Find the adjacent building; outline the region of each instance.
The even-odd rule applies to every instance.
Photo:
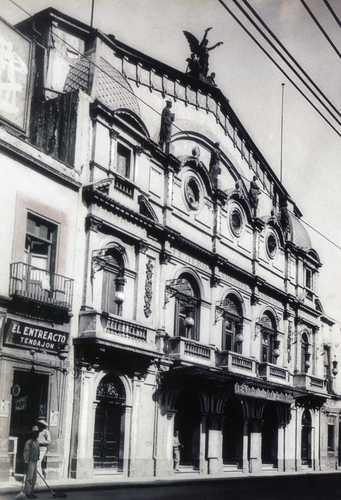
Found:
[[[321,261],[301,220],[302,214],[211,77],[181,72],[51,8],[18,25],[16,32],[6,24],[0,42],[10,53],[7,81],[2,81],[1,95],[11,90],[12,107],[1,107],[0,151],[3,175],[0,195],[2,244],[0,269],[1,309],[0,394],[0,473],[3,480],[22,471],[22,446],[33,422],[41,415],[49,421],[53,441],[47,456],[48,476],[85,478],[107,475],[166,477],[190,471],[201,475],[271,471],[332,470],[340,467],[340,384],[337,379],[340,330],[325,312],[317,290]],[[180,462],[175,471],[173,458],[175,430],[180,440]],[[10,115],[17,107],[19,119]]]

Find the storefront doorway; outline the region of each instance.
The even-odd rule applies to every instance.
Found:
[[[242,467],[243,453],[243,428],[244,422],[242,409],[240,401],[235,399],[228,402],[225,408],[223,426],[223,465],[232,465],[238,467]]]
[[[312,423],[311,416],[309,410],[305,410],[303,413],[302,418],[301,444],[301,464],[307,466],[311,467],[311,445]]]
[[[39,417],[43,417],[47,420],[48,400],[48,387],[49,379],[48,375],[37,374],[33,372],[15,371],[14,373],[12,389],[12,400],[10,430],[10,436],[17,439],[17,450],[15,468],[15,474],[23,474],[25,471],[25,465],[23,459],[23,451],[25,442],[29,437],[33,426]]]
[[[176,405],[177,411],[175,418],[174,430],[179,431],[179,439],[181,444],[180,453],[180,465],[190,467],[195,469],[199,468],[200,436],[200,407],[198,399],[193,393],[184,392],[179,397]]]
[[[278,419],[275,404],[267,403],[264,409],[263,417],[262,438],[262,464],[268,466],[277,467],[278,441]]]
[[[122,470],[123,464],[124,430],[125,404],[126,400],[124,387],[119,378],[111,375],[106,375],[99,384],[97,389],[96,398],[98,403],[96,408],[93,452],[94,466],[97,471],[103,470],[108,472]]]

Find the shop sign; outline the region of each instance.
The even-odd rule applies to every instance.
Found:
[[[291,403],[295,400],[292,394],[285,392],[268,389],[263,388],[241,383],[235,383],[234,390],[237,395],[250,397],[280,402],[285,403]]]
[[[15,400],[15,410],[18,411],[22,411],[26,410],[27,406],[28,397],[27,395],[22,397],[21,397]]]
[[[25,322],[9,319],[8,318],[5,329],[5,345],[24,347],[30,349],[40,349],[52,352],[57,353],[64,349],[68,341],[68,333],[40,326],[34,325]]]
[[[22,130],[26,129],[29,99],[29,88],[31,57],[31,42],[18,32],[10,25],[0,18],[0,117],[4,119],[16,127]]]

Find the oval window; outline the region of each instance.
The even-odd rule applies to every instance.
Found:
[[[270,258],[274,258],[275,255],[277,250],[277,240],[274,234],[272,233],[270,233],[267,239],[266,244],[267,252]]]
[[[235,207],[231,210],[229,221],[230,219],[230,227],[232,232],[235,236],[239,236],[241,234],[243,227],[243,216],[240,210],[240,209]]]
[[[200,200],[200,188],[198,183],[194,177],[190,177],[187,182],[185,186],[185,196],[187,203],[191,209],[195,210],[198,209]]]

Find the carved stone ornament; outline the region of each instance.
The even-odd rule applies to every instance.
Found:
[[[152,308],[151,306],[152,302],[153,274],[153,270],[154,266],[152,261],[153,260],[149,258],[146,267],[146,278],[145,285],[144,306],[144,313],[147,318],[152,314]]]
[[[200,42],[193,34],[187,31],[183,32],[190,46],[191,53],[190,57],[186,60],[187,64],[187,68],[186,72],[193,77],[201,80],[211,85],[215,85],[215,73],[209,74],[209,52],[219,46],[223,44],[223,42],[219,42],[209,47],[208,44],[207,34],[213,28],[209,27],[205,31],[203,38]]]

